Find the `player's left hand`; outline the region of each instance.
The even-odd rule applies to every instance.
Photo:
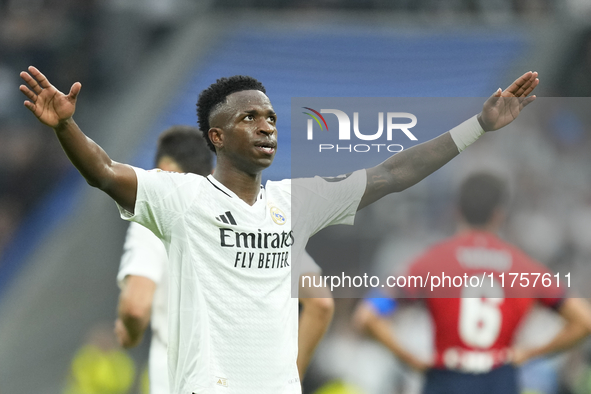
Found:
[[[526,349],[518,348],[512,348],[511,350],[510,363],[516,366],[520,366],[522,365],[531,358],[530,351],[529,353]]]
[[[485,131],[490,131],[497,130],[511,123],[519,114],[523,108],[535,100],[536,96],[529,96],[539,83],[538,72],[530,72],[524,74],[503,91],[500,88],[484,103],[482,112],[478,115],[478,119],[482,127]]]

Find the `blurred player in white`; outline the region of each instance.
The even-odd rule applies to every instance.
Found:
[[[331,323],[334,311],[334,302],[329,289],[325,287],[312,288],[310,287],[300,286],[299,293],[299,300],[301,307],[301,311],[299,316],[298,335],[298,352],[297,363],[300,379],[302,381],[317,346]],[[321,269],[307,252],[305,252],[299,262],[301,276],[320,276],[322,273]]]
[[[121,291],[118,308],[118,318],[115,324],[115,330],[119,343],[126,348],[137,346],[141,341],[149,322],[151,321],[152,337],[150,347],[149,372],[150,380],[150,390],[153,394],[169,392],[167,357],[168,329],[168,290],[167,253],[163,243],[148,229],[132,221],[128,229],[117,280]],[[213,155],[203,138],[199,128],[187,126],[173,126],[162,133],[158,140],[155,162],[155,167],[168,172],[188,172],[206,176],[212,172]]]
[[[138,346],[150,321],[152,333],[149,362],[150,390],[151,394],[163,394],[169,392],[167,353],[168,333],[168,280],[167,263],[168,257],[163,243],[150,230],[132,221],[128,229],[117,279],[121,291],[118,308],[118,318],[115,323],[115,333],[121,346],[128,348]],[[188,126],[173,126],[162,133],[159,137],[155,159],[155,167],[168,172],[189,172],[205,176],[209,175],[212,171],[213,154],[205,142],[199,129]],[[326,331],[332,319],[334,304],[329,291],[325,288],[302,288],[300,291],[302,308],[300,316],[297,364],[301,380],[311,360],[315,349]],[[320,275],[322,271],[307,252],[299,263],[303,275]]]

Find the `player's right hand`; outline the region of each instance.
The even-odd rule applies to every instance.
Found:
[[[28,72],[22,71],[20,75],[27,85],[20,85],[19,90],[29,99],[24,102],[25,107],[29,109],[42,123],[50,127],[55,128],[72,117],[75,111],[76,100],[81,88],[81,84],[77,82],[73,84],[68,95],[66,95],[55,88],[37,68],[30,66]]]
[[[125,347],[123,348],[128,348],[132,346],[128,331],[127,330],[121,319],[117,318],[115,322],[114,331],[115,335],[120,346]]]

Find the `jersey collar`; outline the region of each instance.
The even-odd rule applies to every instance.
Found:
[[[241,199],[235,194],[235,193],[220,182],[211,174],[206,177],[209,182],[217,189],[231,198]],[[260,191],[256,201],[258,201],[263,199],[264,186],[261,183],[260,187]]]

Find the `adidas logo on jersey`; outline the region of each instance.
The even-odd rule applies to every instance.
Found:
[[[214,218],[217,220],[226,224],[230,224],[235,225],[237,224],[230,211],[226,211],[225,213]]]

